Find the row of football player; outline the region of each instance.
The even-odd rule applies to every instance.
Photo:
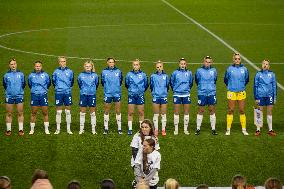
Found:
[[[191,102],[190,91],[193,84],[193,74],[187,67],[187,60],[182,57],[179,61],[179,68],[172,73],[170,78],[163,70],[163,64],[160,60],[156,64],[156,73],[152,74],[150,78],[150,88],[152,92],[153,111],[154,113],[153,119],[156,135],[158,135],[158,123],[159,115],[161,112],[162,131],[162,135],[166,135],[166,118],[168,90],[170,85],[173,91],[174,115],[174,123],[175,129],[174,134],[178,135],[179,114],[180,106],[183,106],[184,120],[184,133],[188,135],[189,111]],[[249,73],[247,69],[241,62],[241,57],[239,53],[234,53],[233,58],[233,64],[228,67],[224,77],[224,81],[227,87],[228,110],[227,117],[227,128],[226,135],[230,135],[230,129],[232,124],[234,111],[236,103],[238,103],[242,133],[248,135],[246,128],[245,103],[246,95],[245,88],[249,81]],[[203,66],[196,71],[195,80],[198,90],[198,101],[197,128],[195,134],[199,136],[205,106],[208,106],[212,131],[212,135],[218,135],[215,128],[216,120],[215,112],[216,98],[216,90],[217,72],[215,68],[211,66],[212,60],[211,56],[206,56],[203,61]],[[275,136],[276,134],[272,129],[272,108],[276,101],[277,89],[275,74],[270,70],[270,65],[268,60],[262,61],[262,69],[254,76],[254,94],[258,110],[257,130],[255,134],[259,136],[263,117],[262,113],[263,107],[267,107],[267,119],[270,135]],[[74,81],[74,74],[66,65],[66,57],[58,57],[59,67],[54,72],[52,76],[52,82],[55,88],[56,121],[57,127],[55,134],[60,134],[61,116],[64,104],[67,124],[67,133],[72,134],[70,126],[71,122],[72,88]],[[12,111],[15,103],[18,111],[19,133],[20,135],[24,134],[23,129],[23,102],[25,82],[24,74],[17,70],[17,64],[15,58],[8,62],[10,69],[4,76],[3,81],[3,85],[6,91],[6,124],[7,128],[6,135],[11,135]],[[121,124],[121,98],[122,72],[116,67],[114,58],[107,58],[108,67],[102,71],[101,80],[104,90],[104,134],[108,134],[109,113],[112,101],[115,105],[116,117],[118,128],[118,133],[122,135]],[[89,60],[84,63],[84,72],[80,73],[78,77],[78,82],[80,90],[80,135],[84,132],[85,115],[88,107],[90,112],[91,117],[92,133],[96,135],[96,108],[96,92],[99,82],[99,77],[94,71],[94,66],[93,61]],[[38,108],[42,109],[44,120],[45,132],[49,134],[48,109],[48,104],[47,93],[51,82],[48,74],[42,70],[42,62],[36,61],[34,65],[34,71],[28,76],[28,84],[31,89],[31,105],[32,111],[30,124],[31,128],[30,134],[34,133],[36,115]],[[133,70],[127,73],[125,80],[125,85],[128,90],[128,134],[132,136],[132,124],[134,111],[136,105],[138,110],[140,124],[144,118],[144,93],[148,87],[148,80],[146,74],[140,70],[140,60],[135,60],[132,62]]]

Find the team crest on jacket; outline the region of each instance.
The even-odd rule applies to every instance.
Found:
[[[271,78],[273,76],[270,74],[268,74],[268,77]]]
[[[44,78],[46,76],[43,74],[41,74],[41,77]]]
[[[163,80],[166,80],[166,76],[163,76]]]
[[[118,77],[119,75],[119,73],[115,73],[115,76]]]
[[[140,75],[139,73],[138,78],[141,79],[142,77],[141,73]]]
[[[188,73],[185,73],[186,78],[188,75]]]
[[[210,71],[210,75],[214,75],[214,72],[212,71]]]
[[[244,74],[244,70],[242,69],[241,68],[241,73]]]
[[[21,75],[17,74],[17,78],[20,78],[20,76]]]

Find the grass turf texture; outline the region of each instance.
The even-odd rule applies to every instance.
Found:
[[[1,1],[0,34],[36,29],[74,27],[70,28],[23,33],[0,38],[0,44],[11,48],[47,54],[99,58],[113,56],[118,59],[131,60],[137,58],[150,61],[142,64],[142,69],[148,76],[155,71],[152,62],[160,59],[166,61],[176,61],[181,57],[189,58],[189,62],[201,62],[204,55],[211,55],[215,62],[231,62],[232,52],[215,39],[169,7],[161,1],[127,1],[123,0],[106,2],[102,1],[24,1],[14,1]],[[245,175],[250,185],[262,185],[266,178],[274,176],[284,180],[284,151],[283,110],[284,98],[283,92],[278,88],[278,100],[273,112],[273,127],[278,134],[275,138],[268,137],[266,125],[260,137],[254,137],[252,81],[256,71],[247,64],[250,74],[250,82],[246,89],[248,95],[246,109],[248,130],[251,136],[246,137],[242,136],[239,124],[239,115],[235,114],[231,137],[224,136],[226,124],[225,116],[227,107],[225,86],[223,82],[223,75],[228,65],[216,65],[219,77],[217,83],[217,124],[218,136],[211,136],[209,126],[209,116],[205,115],[200,136],[194,136],[197,102],[196,84],[192,90],[192,105],[190,115],[190,136],[183,135],[173,136],[173,106],[171,100],[168,109],[167,137],[159,138],[162,157],[159,186],[169,177],[177,178],[183,186],[193,186],[203,183],[213,186],[228,186],[232,176],[238,173]],[[114,112],[111,113],[110,126],[111,133],[107,136],[102,136],[103,122],[103,87],[99,87],[97,95],[97,136],[91,135],[88,115],[85,126],[87,131],[82,136],[78,136],[79,124],[78,87],[76,83],[73,89],[72,130],[75,134],[71,136],[66,134],[64,120],[61,135],[44,135],[42,119],[39,115],[34,136],[28,136],[30,115],[29,104],[30,97],[28,87],[25,91],[25,127],[26,135],[22,137],[17,136],[16,118],[14,118],[11,137],[0,136],[1,167],[0,174],[11,177],[14,188],[29,188],[31,176],[35,168],[47,170],[55,188],[64,188],[68,181],[75,178],[81,181],[84,188],[97,188],[101,179],[109,177],[114,179],[119,188],[129,188],[133,177],[130,161],[131,152],[129,145],[132,137],[126,136],[127,120],[127,93],[123,86],[122,109],[124,136],[117,136]],[[202,1],[169,1],[173,5],[205,26],[258,65],[265,57],[274,62],[283,62],[284,40],[283,10],[284,2],[280,0],[270,1],[258,0],[253,2],[242,0]],[[2,65],[0,72],[2,78],[8,67],[8,60],[12,57],[16,57],[19,69],[27,76],[33,69],[33,62],[41,59],[44,63],[44,70],[51,74],[58,65],[56,57],[43,56],[0,49],[0,61]],[[50,131],[55,132],[54,90],[52,86],[49,93],[50,112]],[[68,65],[75,73],[76,78],[82,70],[83,60],[77,59],[68,59]],[[146,93],[145,117],[152,118],[151,97],[149,89]],[[0,96],[2,96],[0,114],[2,118],[2,134],[5,129],[4,90],[1,84]],[[275,72],[280,83],[284,81],[283,65],[272,65],[271,69]],[[121,61],[117,65],[123,72],[124,76],[131,68],[131,62]],[[105,61],[96,61],[95,65],[97,73],[101,73],[102,69],[106,67]],[[169,74],[177,68],[177,64],[165,64],[165,71]],[[189,65],[194,74],[199,65]],[[133,130],[138,130],[137,120]],[[168,99],[173,99],[171,91]],[[63,113],[62,120],[66,119]],[[182,128],[182,120],[179,127]]]

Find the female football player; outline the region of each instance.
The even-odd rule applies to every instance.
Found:
[[[208,106],[208,108],[210,115],[210,120],[212,132],[213,135],[217,135],[217,133],[215,127],[216,123],[215,108],[215,104],[217,103],[216,96],[216,89],[217,73],[216,69],[211,66],[212,62],[212,58],[210,56],[206,56],[203,61],[203,65],[202,67],[197,69],[195,76],[195,81],[197,85],[198,97],[198,108],[197,121],[196,119],[197,124],[197,128],[195,134],[195,135],[199,135],[200,133],[200,128],[202,123],[205,106]]]
[[[148,80],[147,76],[144,72],[140,70],[140,61],[137,59],[132,62],[133,70],[127,73],[125,80],[125,85],[128,90],[128,135],[132,135],[132,128],[133,116],[135,108],[135,104],[136,105],[138,110],[139,116],[139,120],[140,126],[144,118],[144,109],[145,99],[144,94],[148,87]]]
[[[241,57],[239,53],[234,53],[233,58],[233,64],[227,68],[224,79],[224,83],[226,84],[227,88],[228,109],[227,118],[227,130],[225,134],[226,135],[230,135],[230,131],[233,120],[233,115],[235,108],[236,102],[238,103],[240,116],[240,120],[242,129],[242,133],[245,135],[249,135],[246,129],[245,103],[246,96],[246,92],[245,90],[247,85],[249,81],[249,73],[247,68],[242,64],[241,63]]]
[[[274,130],[273,132],[272,125],[272,112],[273,106],[276,102],[277,92],[277,83],[275,75],[271,70],[270,72],[270,64],[269,60],[263,60],[262,63],[262,70],[258,71],[255,76],[254,81],[254,97],[257,105],[258,105],[261,112],[261,116],[260,117],[261,121],[259,122],[263,123],[263,110],[264,106],[266,106],[267,112],[267,122],[269,130],[268,134],[271,136],[276,136],[276,134]],[[261,135],[260,134],[260,125],[258,125],[255,134],[257,136]]]
[[[182,104],[184,109],[184,134],[188,135],[189,133],[188,129],[189,119],[189,111],[191,102],[190,93],[193,83],[193,78],[192,73],[191,71],[187,69],[187,63],[186,59],[182,58],[179,61],[179,68],[173,72],[170,78],[170,84],[173,91],[174,112],[174,124],[175,128],[174,135],[178,135],[179,114],[180,105]]]
[[[65,110],[67,127],[67,133],[69,134],[73,134],[71,130],[71,115],[72,95],[72,89],[74,82],[74,76],[73,71],[66,66],[66,58],[62,56],[58,57],[59,67],[53,73],[52,78],[52,82],[55,89],[55,95],[56,115],[56,120],[57,128],[55,133],[53,134],[59,134],[60,132],[61,116],[62,112],[62,108],[63,104],[65,106]]]
[[[34,134],[34,130],[35,126],[37,112],[40,107],[42,110],[44,124],[45,130],[45,134],[50,134],[49,132],[48,107],[48,88],[50,87],[51,83],[51,82],[50,78],[48,74],[42,70],[42,62],[37,60],[34,64],[34,70],[28,77],[28,85],[31,90],[31,116],[30,125],[31,129],[29,134],[31,135]]]
[[[9,62],[9,71],[4,75],[3,80],[3,86],[5,90],[6,96],[5,102],[6,104],[6,126],[7,128],[5,134],[6,136],[10,136],[11,134],[12,115],[14,106],[15,103],[17,110],[17,112],[19,129],[19,133],[17,133],[21,136],[24,135],[23,125],[24,119],[23,110],[24,102],[23,104],[24,98],[24,89],[26,84],[24,74],[18,70],[17,69],[17,64],[16,59],[12,58]]]
[[[103,70],[101,74],[101,82],[104,88],[104,134],[108,134],[108,130],[109,114],[111,106],[111,103],[114,102],[115,106],[116,115],[116,119],[118,127],[118,134],[122,134],[121,121],[122,123],[121,116],[121,87],[123,79],[122,72],[115,66],[116,62],[114,58],[108,58],[107,61],[108,67]]]
[[[87,108],[88,106],[91,118],[91,123],[92,133],[96,135],[96,91],[98,87],[99,83],[99,79],[97,74],[94,71],[94,65],[92,61],[91,60],[87,60],[84,64],[84,72],[80,73],[77,80],[80,90],[80,104],[79,102],[80,110],[80,129],[79,134],[83,134],[84,132],[85,117]]]
[[[162,136],[166,136],[166,129],[165,131],[166,126],[167,118],[166,120],[167,104],[167,100],[169,85],[169,80],[168,76],[164,71],[163,66],[163,64],[160,60],[156,62],[156,73],[152,74],[150,78],[150,88],[152,92],[152,100],[153,106],[152,104],[154,116],[153,117],[153,121],[155,129],[155,135],[158,136],[158,123],[159,115],[161,112],[162,132]]]

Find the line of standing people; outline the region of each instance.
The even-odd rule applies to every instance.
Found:
[[[136,106],[138,110],[140,126],[144,118],[145,91],[150,87],[152,95],[154,132],[157,137],[159,130],[159,117],[161,114],[162,132],[162,136],[166,135],[168,92],[170,86],[173,92],[174,114],[174,134],[178,135],[180,106],[183,106],[184,122],[184,134],[188,135],[189,115],[191,100],[190,92],[193,85],[194,79],[197,85],[198,97],[198,111],[196,119],[196,128],[195,135],[199,135],[206,105],[209,111],[212,134],[217,136],[216,127],[216,123],[215,106],[217,102],[216,91],[217,71],[212,65],[212,57],[206,56],[203,60],[203,66],[196,71],[195,80],[192,72],[187,67],[187,61],[183,57],[179,61],[179,68],[172,73],[170,77],[164,72],[163,64],[160,60],[156,62],[156,72],[151,75],[149,85],[147,76],[140,68],[140,61],[137,59],[132,62],[133,70],[127,73],[125,79],[125,85],[128,91],[128,135],[132,135],[133,116],[135,111]],[[42,70],[42,62],[38,61],[34,62],[34,70],[28,77],[28,85],[31,90],[31,104],[30,134],[34,134],[37,111],[41,107],[44,119],[45,134],[50,134],[49,130],[48,111],[48,100],[47,93],[52,82],[55,90],[56,120],[56,130],[54,134],[59,134],[61,129],[61,118],[64,109],[66,117],[67,133],[72,135],[71,125],[72,88],[74,84],[74,72],[66,66],[66,57],[58,57],[59,67],[53,72],[51,80],[47,73]],[[234,111],[236,103],[238,103],[240,116],[240,120],[243,134],[248,135],[246,128],[245,103],[246,95],[245,88],[249,81],[249,74],[247,68],[241,62],[241,55],[236,52],[233,56],[233,64],[228,67],[224,77],[224,81],[227,87],[228,108],[227,119],[227,128],[226,135],[230,135],[230,129],[232,124]],[[115,66],[116,62],[114,58],[108,58],[107,61],[108,66],[101,72],[101,83],[104,88],[104,134],[108,134],[109,130],[109,114],[111,107],[111,103],[115,104],[116,119],[118,128],[118,134],[122,134],[121,103],[122,87],[123,76],[121,71]],[[13,105],[16,104],[18,115],[19,131],[19,135],[24,135],[23,126],[24,118],[23,113],[24,89],[26,84],[24,74],[17,69],[17,64],[15,59],[11,59],[9,63],[10,70],[3,76],[3,85],[6,92],[6,135],[11,135],[11,129]],[[79,134],[83,134],[84,130],[85,118],[88,106],[91,119],[91,125],[92,133],[96,135],[96,94],[99,83],[99,76],[95,73],[94,64],[90,59],[84,63],[84,71],[80,73],[77,80],[80,90],[80,129]],[[254,92],[255,100],[262,112],[263,106],[267,106],[268,113],[267,120],[269,127],[269,134],[275,137],[276,133],[272,129],[272,109],[273,105],[276,101],[276,80],[275,75],[270,69],[269,61],[264,60],[262,64],[262,70],[257,73],[254,82]],[[259,136],[260,132],[259,126],[255,135]]]

